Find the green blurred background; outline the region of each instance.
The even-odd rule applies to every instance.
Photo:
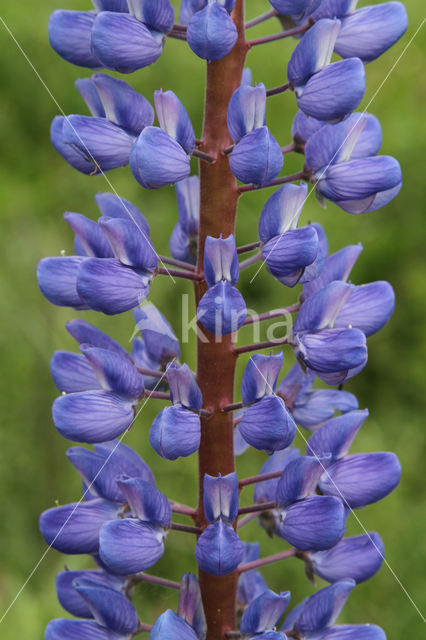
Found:
[[[0,617],[13,601],[47,548],[37,529],[39,512],[56,504],[74,501],[80,497],[80,480],[64,457],[68,444],[57,433],[51,421],[50,404],[57,394],[49,375],[49,358],[55,349],[76,348],[63,326],[78,313],[52,306],[40,295],[34,273],[40,257],[72,251],[72,235],[61,216],[66,209],[97,218],[94,193],[110,189],[102,177],[89,178],[72,170],[52,148],[49,141],[49,123],[60,110],[0,22],[1,64],[0,136],[1,156],[1,250],[0,291],[3,311],[1,318],[0,502],[2,511],[0,530]],[[379,531],[385,542],[390,569],[384,566],[376,577],[356,589],[345,608],[342,621],[356,623],[371,621],[382,626],[391,640],[419,637],[424,625],[410,598],[424,611],[425,512],[423,415],[425,410],[424,366],[426,347],[424,326],[426,275],[424,257],[425,139],[426,55],[424,28],[406,51],[368,109],[380,118],[384,132],[383,153],[394,155],[401,162],[405,185],[399,197],[383,210],[363,216],[351,216],[329,204],[323,210],[312,196],[306,204],[302,220],[320,220],[328,232],[331,251],[360,240],[365,249],[352,274],[355,284],[385,278],[395,286],[398,306],[390,325],[369,340],[369,362],[364,372],[346,386],[372,414],[356,439],[355,451],[396,450],[404,467],[400,486],[390,497],[357,513],[366,529]],[[24,3],[3,3],[1,16],[65,113],[87,113],[73,82],[77,77],[89,76],[89,71],[68,65],[50,49],[47,36],[47,21],[58,0],[28,0]],[[85,558],[66,558],[51,550],[35,571],[0,625],[1,639],[41,639],[48,619],[63,615],[55,597],[54,576],[66,562],[71,569],[84,566]],[[180,41],[169,41],[159,62],[126,78],[149,99],[156,88],[173,89],[186,104],[197,134],[201,135],[204,65]],[[159,487],[174,499],[195,504],[196,458],[170,463],[158,458],[148,445],[148,429],[160,406],[151,400],[124,441],[135,447],[154,468]],[[153,241],[159,253],[168,253],[168,237],[177,216],[173,187],[151,192],[141,189],[126,168],[107,174],[118,193],[137,204],[151,223]],[[285,82],[285,66],[294,43],[282,41],[254,49],[247,58],[255,79],[271,87]],[[410,21],[409,31],[400,42],[367,69],[367,91],[361,107],[366,106],[424,18],[424,0],[406,0]],[[251,285],[252,272],[243,274],[240,284],[248,305],[259,312],[294,301],[298,292],[285,289],[263,271]],[[194,570],[193,541],[178,532],[169,536],[166,553],[154,573],[178,579],[183,571]],[[300,561],[292,560],[263,570],[273,589],[292,589],[294,605],[314,589],[305,579]],[[171,320],[177,334],[180,330],[180,295],[191,290],[190,284],[157,278],[150,297]],[[271,191],[262,191],[242,197],[238,214],[238,244],[254,241],[260,211]],[[290,142],[289,127],[296,109],[294,96],[285,94],[268,101],[268,121],[274,134],[283,145]],[[151,622],[165,607],[175,607],[175,594],[141,586],[137,596],[143,621]],[[133,329],[131,313],[111,319],[87,312],[84,316],[127,345]],[[247,540],[261,539],[263,555],[283,548],[283,541],[267,539],[254,522],[247,526]],[[253,451],[237,463],[242,477],[256,472],[265,456]],[[250,18],[269,8],[266,0],[247,0],[247,13]],[[285,174],[300,169],[302,157],[286,158]],[[182,358],[194,367],[194,344],[183,346]],[[271,22],[252,31],[253,37],[278,30]],[[65,3],[67,8],[89,9],[89,0]],[[352,516],[347,531],[355,535],[363,532]],[[246,503],[251,502],[251,491],[247,490]],[[287,368],[293,358],[288,353]]]

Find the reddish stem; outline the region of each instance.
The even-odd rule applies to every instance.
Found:
[[[280,94],[285,92],[289,90],[290,86],[289,82],[284,84],[268,90],[266,92],[267,97]]]
[[[283,155],[289,153],[290,153],[296,150],[296,146],[295,143],[291,143],[287,145],[282,147],[281,150],[283,154]]]
[[[135,635],[138,634],[146,632],[148,633],[152,631],[153,627],[153,625],[145,624],[140,622],[136,631]]]
[[[236,252],[237,250],[237,254],[241,254],[252,251],[260,247],[261,245],[261,241],[257,241],[252,243],[238,247],[237,246]]]
[[[251,47],[271,42],[303,33],[312,25],[308,24],[281,32],[276,34],[266,36],[252,40],[248,41],[249,48]]]
[[[256,263],[262,259],[262,253],[258,252],[260,253],[258,253],[243,261],[239,264],[240,271]]]
[[[136,367],[137,371],[143,375],[145,375],[151,377],[161,378],[165,377],[165,373],[154,370],[148,369],[146,368]]]
[[[154,584],[168,588],[172,588],[178,590],[180,589],[180,583],[155,576],[152,576],[143,572],[141,572],[134,575],[131,579],[132,583],[146,582],[149,583]]]
[[[189,507],[188,506],[177,503],[171,501],[170,503],[171,509],[173,513],[177,513],[182,515],[186,515],[194,518],[196,514],[196,510]]]
[[[168,264],[183,268],[184,269],[190,271],[195,271],[195,266],[189,263],[179,260],[166,256],[159,256],[160,261],[165,264]]]
[[[299,310],[300,306],[300,302],[293,305],[285,308],[273,310],[262,314],[247,317],[244,323],[244,325],[250,324],[271,319],[285,315],[288,313],[293,313]]]
[[[297,550],[292,548],[288,550],[247,563],[239,566],[238,572],[241,573],[269,564],[273,563],[280,560],[296,556]]]
[[[279,13],[274,9],[261,15],[253,19],[246,22],[245,24],[245,28],[246,30],[251,28],[268,20],[275,17],[278,17]]]
[[[277,505],[275,501],[260,503],[248,506],[249,507],[241,507],[238,512],[239,515],[252,513],[265,511],[276,508]]]
[[[277,179],[266,185],[260,187],[256,187],[252,184],[246,185],[239,187],[239,192],[243,193],[255,190],[262,188],[267,188],[287,183],[295,181],[301,179],[307,179],[306,173],[302,169],[302,171],[286,176]]]
[[[283,472],[281,470],[276,472],[272,472],[249,477],[239,481],[239,487],[242,488],[249,485],[281,477]]]
[[[204,152],[199,150],[200,149],[194,149],[191,156],[195,157],[199,158],[199,159],[207,162],[212,163],[216,162],[216,157]]]
[[[197,281],[203,280],[202,274],[191,271],[185,271],[173,269],[169,269],[160,267],[157,270],[157,274],[170,276]]]
[[[232,412],[243,408],[244,406],[242,402],[236,402],[238,403],[233,403],[226,405],[221,408],[221,411],[226,412]]]
[[[148,398],[166,400],[170,401],[171,399],[170,394],[166,392],[154,391],[144,390],[144,395]]]
[[[189,526],[177,523],[172,522],[170,526],[170,529],[183,532],[199,535],[202,533],[202,529],[198,527]]]
[[[287,336],[283,338],[272,341],[267,341],[250,345],[239,347],[234,347],[234,353],[238,355],[249,352],[267,348],[271,348],[279,346],[284,344],[288,344],[289,340]]]

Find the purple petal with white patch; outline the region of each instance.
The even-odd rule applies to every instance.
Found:
[[[331,122],[343,118],[352,112],[360,104],[365,92],[365,71],[362,62],[357,58],[348,58],[348,59],[331,64],[312,76],[304,87],[296,90],[297,104],[304,113],[317,119]]]
[[[67,212],[64,215],[65,220],[73,230],[80,242],[86,255],[91,257],[110,258],[114,255],[106,238],[98,224],[85,216],[77,213]]]
[[[332,457],[327,455],[320,458],[316,458],[305,456],[301,456],[289,462],[277,485],[276,497],[276,501],[279,506],[284,508],[297,501],[314,493],[321,476]]]
[[[65,554],[91,554],[96,553],[98,549],[99,531],[105,523],[117,517],[117,506],[102,499],[95,499],[87,502],[74,503],[52,508],[41,513],[39,524],[40,530],[48,545]]]
[[[172,29],[174,21],[174,10],[169,0],[128,0],[128,5],[130,13],[150,28],[159,32],[168,33]]]
[[[177,200],[179,222],[183,230],[187,234],[192,234],[198,231],[199,223],[200,195],[200,182],[197,174],[176,183],[175,188]]]
[[[183,25],[187,26],[194,13],[202,9],[206,5],[206,0],[182,0],[180,8],[179,17],[179,23]]]
[[[124,475],[118,477],[117,483],[128,503],[133,516],[154,526],[160,527],[164,529],[168,529],[171,523],[172,511],[168,500],[165,495],[158,490],[152,483],[146,481],[141,478],[129,477]]]
[[[335,319],[349,298],[354,286],[340,281],[333,281],[308,298],[302,305],[294,324],[293,331],[296,334],[302,331],[319,331],[334,326]]]
[[[307,185],[301,182],[300,185],[288,184],[282,186],[267,200],[261,214],[259,221],[259,238],[262,243],[266,243],[273,238],[282,234],[291,229],[296,229],[301,212],[307,196]]]
[[[79,347],[91,365],[96,376],[101,386],[107,391],[111,391],[122,397],[130,400],[139,398],[143,392],[144,385],[142,376],[136,369],[129,359],[120,354],[108,349],[103,349],[84,344]]]
[[[354,214],[368,213],[369,212],[374,211],[383,207],[394,199],[398,194],[402,187],[402,181],[400,181],[392,188],[379,192],[375,193],[368,197],[356,200],[339,200],[335,202],[338,206],[349,213]]]
[[[75,571],[66,570],[57,574],[56,579],[56,589],[58,601],[64,609],[76,617],[85,618],[93,618],[92,613],[83,599],[73,586],[73,581],[80,578],[89,579],[91,583],[109,587],[119,592],[124,588],[125,580],[116,576],[112,576],[104,571],[97,570]]]
[[[106,117],[105,110],[96,87],[93,81],[93,78],[78,78],[74,83],[81,96],[85,102],[92,116],[104,118]]]
[[[215,523],[210,525],[206,528],[198,539],[195,551],[196,559],[200,569],[211,575],[218,576],[223,576],[228,574],[235,570],[242,561],[244,551],[243,544],[233,528],[219,519]]]
[[[95,389],[99,389],[100,385],[95,375],[91,366],[87,360],[83,355],[65,351],[56,351],[50,361],[50,369],[53,380],[58,389],[62,393],[70,393]]]
[[[149,640],[199,640],[198,637],[192,627],[183,619],[178,615],[169,609],[168,609],[157,619],[149,636]]]
[[[150,236],[150,228],[146,219],[136,206],[129,201],[113,193],[105,192],[96,194],[95,198],[97,205],[103,216],[107,218],[114,218],[127,220],[131,220],[143,235]]]
[[[352,411],[327,421],[310,437],[306,447],[306,456],[325,456],[331,453],[333,460],[341,458],[347,454],[359,430],[369,415],[368,409],[363,410]]]
[[[123,640],[122,634],[118,634],[100,625],[95,622],[83,620],[63,619],[57,618],[49,622],[46,628],[44,636],[44,640]]]
[[[93,12],[61,10],[56,10],[50,15],[48,28],[50,45],[61,57],[75,65],[91,68],[96,68],[102,66],[100,61],[92,50],[91,45],[91,33],[96,16]]]
[[[342,19],[341,28],[335,46],[335,51],[344,58],[355,56],[366,62],[370,62],[376,59],[396,43],[406,31],[408,26],[408,18],[405,6],[400,2],[386,2],[373,6],[363,7]]]
[[[290,591],[276,593],[268,589],[252,601],[245,610],[241,619],[240,628],[242,634],[255,634],[274,629],[289,603],[290,599]]]
[[[234,148],[229,157],[229,164],[232,172],[243,184],[252,183],[256,186],[265,186],[274,180],[280,172],[283,166],[283,155],[281,151],[281,147],[272,135],[267,127],[263,126],[249,133],[240,140]]]
[[[207,6],[195,12],[188,23],[187,32],[187,42],[192,51],[199,57],[206,60],[217,60],[223,58],[231,51],[238,37],[237,30],[234,23],[225,8],[220,5],[219,2],[209,2]]]
[[[174,406],[164,408],[154,420],[149,433],[149,440],[151,445],[158,455],[169,460],[174,460],[180,457],[186,457],[198,450],[200,444],[201,434],[201,430],[200,419],[198,415],[184,408],[180,405],[172,405]]]
[[[115,315],[134,308],[148,296],[152,277],[152,273],[140,271],[139,272],[121,264],[117,259],[109,259],[87,258],[78,272],[77,290],[81,297],[91,309],[102,312],[108,315]]]
[[[159,90],[154,92],[154,102],[157,115],[161,129],[166,132],[169,136],[181,145],[188,155],[192,153],[195,147],[195,137],[194,130],[186,109],[173,91],[167,91]]]
[[[223,279],[235,285],[239,277],[239,266],[238,257],[236,251],[236,245],[234,236],[231,233],[227,238],[223,239],[222,237],[216,238],[207,235],[205,242],[204,257],[204,277],[209,287],[212,287]]]
[[[261,83],[253,87],[249,85],[241,85],[232,95],[228,105],[227,122],[228,130],[235,144],[244,136],[248,133],[266,124],[266,90],[264,84]]]
[[[363,249],[361,242],[356,245],[348,245],[325,259],[321,273],[318,278],[305,284],[303,288],[303,297],[305,299],[323,288],[327,285],[334,281],[339,280],[346,282],[353,267]]]
[[[158,262],[157,254],[150,238],[142,230],[140,233],[136,232],[135,225],[133,221],[129,219],[100,217],[99,221],[99,225],[109,242],[111,246],[115,256],[122,264],[147,271],[152,272],[157,268]]]
[[[132,634],[136,632],[139,621],[137,612],[134,606],[125,595],[110,587],[93,581],[89,578],[83,577],[79,577],[74,580],[73,585],[75,589],[87,604],[97,622],[101,625],[117,633],[124,634]]]
[[[173,362],[167,367],[166,374],[167,380],[169,384],[171,399],[174,405],[179,404],[185,408],[199,410],[202,406],[202,395],[199,387],[195,379],[195,376],[186,363],[180,366]]]
[[[137,520],[126,518],[119,520],[112,520],[108,522],[101,528],[99,536],[99,552],[101,560],[109,569],[113,573],[120,575],[130,575],[150,568],[160,559],[164,552],[164,534],[162,530]]]
[[[312,16],[314,20],[318,20],[321,18],[340,18],[351,12],[355,7],[357,3],[357,0],[322,0],[321,5],[313,12]]]
[[[245,453],[248,449],[250,445],[244,440],[241,434],[239,428],[238,423],[234,428],[233,438],[234,454],[235,456],[239,456]]]
[[[130,168],[135,178],[143,187],[151,189],[158,188],[168,184],[173,184],[187,177],[190,172],[190,165],[189,158],[182,146],[161,129],[156,127],[146,127],[141,133],[133,147],[130,159]]]
[[[312,26],[303,36],[292,53],[287,69],[288,80],[294,88],[305,85],[312,75],[329,65],[333,51],[334,45],[340,29],[340,20],[321,19]]]
[[[334,582],[342,579],[351,578],[360,584],[371,577],[381,568],[385,551],[383,541],[377,533],[373,532],[358,536],[345,538],[329,550],[313,552],[308,554],[314,573],[328,582]]]
[[[241,387],[241,396],[244,404],[249,404],[257,401],[266,396],[273,395],[274,393],[277,381],[283,362],[283,352],[274,355],[254,354],[250,359],[246,367],[242,378]]]
[[[378,281],[368,284],[354,287],[349,298],[337,316],[334,325],[336,327],[345,327],[350,326],[355,327],[363,331],[367,337],[380,330],[389,320],[394,310],[395,304],[395,294],[391,285],[385,281]]]
[[[364,454],[354,454],[333,462],[321,476],[319,487],[324,494],[338,496],[351,508],[359,508],[377,502],[393,491],[399,483],[401,475],[401,466],[397,456],[390,452],[377,452]]]
[[[189,624],[194,630],[200,640],[206,639],[207,627],[206,618],[204,612],[199,583],[195,575],[185,573],[182,577],[179,592],[179,600],[177,612],[179,617]]]
[[[110,392],[95,390],[64,395],[56,399],[52,407],[53,422],[62,436],[70,440],[88,443],[102,442],[119,436],[130,427],[134,419],[134,410],[131,402],[123,400],[120,396]]]
[[[106,68],[124,73],[130,73],[151,64],[157,60],[162,53],[163,47],[164,35],[158,32],[153,32],[144,24],[131,15],[106,11],[99,14],[94,23],[91,42],[93,51],[96,56]]]
[[[220,474],[216,477],[208,474],[204,474],[203,486],[204,492],[204,510],[207,522],[212,523],[221,518],[227,523],[232,524],[237,516],[239,503],[238,480],[236,473],[234,472],[224,476]]]
[[[88,309],[89,307],[85,300],[80,296],[77,290],[77,275],[81,266],[85,262],[86,258],[78,256],[71,256],[69,257],[55,257],[45,258],[40,261],[37,268],[37,278],[40,289],[44,296],[53,304],[61,306],[71,307],[78,310],[83,309]]]
[[[142,334],[148,355],[156,362],[162,364],[174,359],[179,359],[180,355],[180,349],[178,340],[173,330],[164,315],[151,303],[146,303],[143,307],[134,309],[133,312],[137,327]]]
[[[346,524],[345,510],[341,500],[332,496],[311,496],[289,506],[282,514],[277,533],[291,544],[301,550],[319,550],[331,548],[342,538],[345,532]]]
[[[200,301],[197,310],[197,317],[199,321],[208,331],[217,336],[227,335],[236,332],[243,325],[247,315],[247,310],[245,302],[241,294],[229,281],[222,281],[209,288]]]
[[[244,439],[252,446],[257,449],[266,451],[270,453],[286,448],[293,442],[296,432],[296,426],[282,399],[274,395],[268,395],[249,407],[244,414],[239,425],[240,431]]]

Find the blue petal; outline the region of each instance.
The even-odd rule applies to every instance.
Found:
[[[192,153],[195,147],[195,136],[191,121],[184,106],[173,91],[165,91],[160,90],[154,92],[154,102],[157,115],[161,129],[167,133],[172,138],[178,142],[189,155]]]
[[[56,351],[50,362],[50,370],[54,382],[60,392],[70,393],[100,388],[99,382],[94,374],[93,370],[86,358],[82,355],[66,351]]]
[[[206,0],[182,0],[180,8],[179,17],[179,23],[186,26],[195,12],[200,10],[206,5]]]
[[[289,603],[290,599],[290,592],[286,591],[278,594],[268,589],[251,602],[245,610],[241,619],[240,629],[242,634],[261,633],[265,631],[274,629]]]
[[[62,607],[72,615],[83,618],[92,618],[92,612],[73,586],[73,581],[78,578],[86,578],[90,579],[91,583],[110,587],[118,592],[124,587],[124,580],[115,576],[110,575],[103,571],[96,570],[74,571],[66,570],[57,574],[56,579],[56,588],[58,600]]]
[[[130,168],[137,181],[146,188],[157,188],[171,183],[175,183],[187,177],[190,172],[190,165],[189,158],[180,144],[161,129],[156,127],[147,127],[142,131],[133,148],[130,158]]]
[[[75,319],[66,323],[66,329],[77,342],[81,344],[84,343],[97,347],[114,351],[128,357],[130,356],[125,349],[117,342],[99,329],[82,319]]]
[[[386,452],[376,452],[378,453],[358,454],[350,455],[332,463],[322,475],[319,485],[324,494],[339,496],[350,508],[357,508],[377,502],[392,492],[399,483],[401,474],[401,467],[398,458],[394,453]]]
[[[230,52],[234,45],[238,36],[236,28],[227,11],[217,2],[209,2],[209,4],[199,11],[195,12],[190,20],[187,29],[187,38],[188,44],[191,49],[198,57],[208,60],[217,60],[222,58]]]
[[[148,355],[157,363],[164,364],[174,359],[179,359],[180,355],[180,349],[178,340],[172,328],[163,314],[151,303],[147,303],[141,308],[137,308],[132,311],[138,328],[142,334]]]
[[[129,12],[142,22],[143,22],[152,29],[165,33],[169,32],[172,29],[174,21],[174,9],[168,0],[128,0]]]
[[[244,414],[239,426],[242,435],[247,442],[256,449],[265,450],[268,452],[284,449],[290,445],[294,439],[296,432],[296,426],[282,399],[277,396],[266,396],[259,401],[249,407]]]
[[[151,280],[151,273],[138,272],[121,264],[118,260],[108,259],[88,258],[79,270],[77,288],[80,295],[89,306],[96,311],[101,311],[108,315],[114,315],[132,309],[142,302],[148,296]]]
[[[266,126],[257,129],[249,133],[240,140],[233,150],[229,157],[229,161],[230,167],[234,175],[243,183],[252,183],[258,186],[263,186],[269,184],[280,172],[283,166],[283,157],[281,148]]]
[[[393,187],[384,191],[378,192],[360,200],[339,200],[335,203],[341,208],[351,214],[357,214],[371,212],[383,207],[397,196],[402,186],[402,180]]]
[[[180,457],[186,457],[198,450],[200,444],[201,432],[200,419],[198,415],[186,409],[179,405],[174,405],[171,407],[167,407],[161,411],[152,424],[149,434],[149,440],[151,445],[158,455],[166,459],[174,460]]]
[[[87,604],[97,622],[105,627],[117,633],[128,634],[134,633],[137,629],[139,622],[137,611],[133,605],[126,596],[111,587],[94,582],[90,578],[84,577],[79,577],[74,580],[73,585],[76,590]]]
[[[350,58],[331,64],[311,77],[303,89],[298,90],[297,102],[299,107],[305,114],[320,120],[331,121],[341,119],[353,111],[358,106],[362,99],[365,91],[365,71],[362,62],[357,58]]]
[[[305,268],[310,265],[316,260],[318,253],[318,236],[313,224],[299,229],[292,229],[284,233],[269,240],[263,247],[262,254],[269,270],[273,276],[288,287],[292,287],[300,281],[304,274]]]
[[[87,256],[103,258],[107,258],[114,257],[111,248],[101,229],[97,223],[83,215],[76,213],[66,212],[63,217],[73,230],[80,242]]]
[[[197,310],[197,317],[201,324],[209,331],[217,336],[221,336],[233,333],[238,330],[244,323],[247,313],[245,302],[240,292],[227,281],[222,281],[208,289],[200,301]]]
[[[345,512],[342,501],[332,496],[312,496],[291,505],[283,514],[283,520],[279,528],[279,534],[298,549],[303,550],[318,550],[327,549],[337,544],[344,534],[346,525]]]
[[[65,554],[89,554],[96,553],[98,549],[99,530],[105,523],[116,518],[117,510],[115,505],[100,499],[95,499],[87,502],[74,503],[52,508],[41,513],[39,524],[40,530],[48,545]]]
[[[128,7],[127,0],[92,0],[93,5],[98,13],[102,11],[114,11],[124,13],[128,13]]]
[[[289,463],[299,455],[299,451],[291,447],[290,448],[275,452],[274,454],[269,457],[263,465],[259,473],[263,474],[280,471],[283,472]],[[276,491],[279,480],[279,478],[275,478],[255,484],[254,496],[254,500],[256,503],[274,501],[276,496]]]
[[[340,281],[333,281],[328,284],[312,295],[303,303],[296,319],[293,329],[294,333],[307,330],[314,331],[333,327],[336,317],[350,296],[353,286]]]
[[[105,112],[105,117],[111,122],[132,132],[133,134],[138,135],[144,127],[152,125],[154,120],[154,111],[150,103],[141,94],[136,91],[127,83],[117,78],[104,74],[93,74],[92,81],[97,91]]]
[[[93,52],[105,67],[123,73],[128,73],[150,65],[158,59],[162,52],[164,38],[162,34],[153,33],[141,22],[132,16],[124,13],[102,12],[96,18],[92,32],[92,44]]]
[[[109,218],[117,218],[127,220],[131,220],[140,231],[148,236],[150,235],[150,228],[146,219],[136,206],[129,201],[113,193],[104,192],[102,193],[98,193],[95,197],[97,205],[103,216]]]
[[[340,32],[335,45],[335,52],[345,58],[355,56],[366,62],[374,60],[384,53],[400,39],[407,29],[408,23],[408,16],[404,5],[400,2],[386,2],[375,6],[363,7],[343,19]]]
[[[197,244],[198,238],[196,233],[189,235],[183,228],[179,222],[175,226],[170,237],[169,246],[171,256],[176,259],[195,265],[197,258]]]
[[[296,87],[304,85],[312,75],[327,66],[330,62],[335,42],[339,32],[340,26],[340,20],[335,20],[321,19],[312,26],[303,36],[294,50],[287,67],[287,71],[288,79],[292,86]]]
[[[65,119],[62,132],[64,143],[71,145],[80,153],[82,157],[91,162],[94,170],[108,171],[128,164],[131,151],[136,137],[127,133],[121,128],[103,118],[96,118],[88,116],[72,115]]]
[[[208,526],[201,535],[198,540],[195,551],[196,559],[200,569],[211,575],[218,576],[222,576],[230,573],[235,570],[242,560],[244,551],[243,544],[240,539],[231,526],[226,524],[220,519],[214,523]]]
[[[182,577],[179,591],[178,616],[190,625],[194,630],[200,640],[205,639],[207,631],[207,624],[204,612],[200,587],[196,576],[191,574],[185,573]]]
[[[63,135],[63,127],[67,117],[60,116],[56,116],[52,122],[50,130],[50,137],[52,144],[58,153],[74,168],[83,173],[88,175],[92,174],[94,170],[94,166],[92,161],[87,159],[79,150],[64,142]]]
[[[324,122],[311,117],[306,116],[300,109],[296,115],[293,121],[291,130],[292,136],[296,144],[304,145],[310,137],[312,135],[322,127],[324,126]]]
[[[122,640],[122,636],[97,624],[96,622],[81,620],[59,619],[54,619],[47,624],[44,636],[44,640]]]
[[[209,287],[212,287],[222,280],[226,280],[232,284],[236,284],[239,277],[239,265],[234,235],[230,234],[226,239],[207,236],[205,241],[204,256],[204,277]]]
[[[358,400],[353,394],[348,392],[330,389],[318,389],[301,396],[301,398],[296,400],[293,406],[293,417],[298,424],[310,430],[312,430],[326,420],[332,418],[336,411],[341,411],[342,413],[351,412],[358,409]]]
[[[337,545],[326,551],[320,551],[308,554],[314,572],[323,579],[329,582],[334,582],[341,579],[352,578],[358,583],[365,581],[375,574],[381,567],[384,557],[384,543],[376,532],[342,539]]]
[[[296,625],[297,631],[303,634],[307,634],[321,630],[332,625],[339,615],[347,599],[355,586],[355,582],[351,579],[346,579],[324,588],[314,594],[305,601],[303,609],[297,620]]]
[[[314,382],[314,377],[311,372],[303,370],[299,363],[296,362],[281,382],[278,388],[277,394],[282,397],[285,402],[287,407],[292,408],[299,396],[303,397],[303,395],[311,390]]]
[[[219,518],[223,518],[225,522],[232,524],[237,516],[239,503],[238,480],[236,473],[234,472],[224,476],[220,474],[216,477],[208,474],[204,474],[203,489],[204,509],[206,520],[211,524]]]
[[[130,427],[134,419],[134,411],[132,405],[113,393],[104,391],[89,391],[67,394],[56,399],[52,408],[52,414],[54,423],[59,432],[67,439],[85,443],[102,442],[114,438],[120,435]]]
[[[132,515],[152,525],[167,529],[170,525],[172,514],[169,502],[165,495],[155,488],[151,483],[146,481],[141,478],[130,478],[124,475],[120,477],[117,482],[129,505]]]
[[[159,363],[154,361],[147,352],[146,346],[144,342],[141,338],[136,337],[133,341],[132,348],[132,358],[136,366],[139,368],[151,369],[160,373]],[[144,385],[146,389],[153,390],[156,388],[159,390],[163,390],[164,384],[157,376],[148,376],[144,374]]]
[[[81,266],[87,258],[74,256],[72,257],[57,257],[45,258],[40,261],[37,268],[37,278],[40,289],[44,296],[53,304],[60,306],[68,306],[77,309],[89,309],[87,304],[77,291],[77,275]]]
[[[301,182],[300,185],[290,184],[286,184],[281,187],[267,200],[261,214],[259,221],[259,238],[262,243],[266,243],[271,239],[284,233],[290,229],[295,229],[297,225],[307,194],[307,185]]]
[[[161,530],[139,521],[126,518],[121,520],[113,520],[105,524],[101,529],[99,539],[99,551],[102,562],[114,573],[121,575],[130,575],[150,568],[160,559],[164,552],[164,534]]]
[[[330,458],[325,456],[321,458],[315,457],[301,456],[289,462],[285,471],[279,480],[277,486],[276,501],[279,506],[284,508],[293,503],[314,493],[320,478]]]
[[[359,430],[369,414],[368,409],[365,410],[351,411],[343,415],[329,420],[324,424],[312,435],[307,444],[306,451],[306,455],[311,456],[325,456],[331,453],[333,460],[341,458],[347,454]]]
[[[99,221],[100,226],[108,240],[112,248],[116,258],[124,265],[152,272],[157,268],[158,262],[157,254],[151,240],[144,231],[137,232],[133,221],[129,219],[117,218],[106,218],[102,217]]]
[[[173,362],[167,367],[166,375],[170,390],[171,398],[173,404],[180,404],[185,408],[199,410],[202,406],[202,395],[193,373],[190,369],[187,364],[179,366]]]
[[[248,449],[250,445],[244,440],[241,434],[239,428],[238,424],[234,427],[233,440],[234,455],[239,456],[245,453]]]
[[[56,10],[50,15],[48,28],[49,32],[49,42],[53,49],[64,59],[76,65],[92,68],[96,68],[102,66],[99,60],[91,49],[91,33],[95,18],[95,14],[91,12],[60,10]]]
[[[374,156],[376,157],[361,158],[338,164],[332,165],[327,169],[323,177],[319,178],[316,188],[324,197],[331,200],[342,201],[368,198],[376,193],[392,189],[401,183],[401,170],[398,161],[390,156]]]
[[[333,281],[338,280],[347,281],[350,273],[354,265],[363,249],[360,243],[356,245],[350,245],[329,256],[324,262],[321,273],[318,278],[305,284],[303,288],[303,297],[306,299],[314,293],[320,290]]]
[[[336,327],[344,327],[351,326],[362,330],[368,337],[381,329],[389,320],[394,310],[395,304],[395,295],[392,287],[387,281],[378,281],[368,284],[354,287],[348,300],[336,318],[334,325]]]
[[[270,0],[270,4],[282,15],[297,15],[303,13],[308,7],[312,0]]]
[[[321,18],[340,18],[351,12],[356,4],[356,0],[322,0],[321,5],[313,12],[312,16],[314,20],[318,20]]]
[[[244,404],[249,404],[258,400],[267,395],[273,395],[274,393],[277,381],[283,362],[283,352],[274,355],[254,354],[250,359],[246,367],[242,378],[241,389],[241,396]]]
[[[200,182],[197,174],[176,183],[175,187],[177,200],[179,222],[184,232],[188,234],[193,234],[198,231],[199,223],[200,195]]]
[[[122,355],[108,349],[103,349],[86,345],[82,345],[80,349],[91,365],[102,387],[107,391],[111,391],[127,399],[136,399],[140,397],[143,391],[143,377],[136,369],[129,359]]]
[[[319,638],[319,640],[387,640],[384,631],[378,626],[370,624],[365,624],[363,625],[338,625],[325,630],[324,631]]]
[[[238,581],[237,594],[237,601],[243,605],[247,605],[255,598],[262,593],[267,590],[267,586],[263,578],[259,572],[254,569],[241,573]],[[242,562],[244,564],[259,559],[260,553],[260,545],[257,543],[243,543],[244,547],[244,556]]]
[[[106,118],[105,110],[96,87],[93,78],[79,78],[74,83],[81,96],[87,105],[92,116]]]
[[[115,440],[94,445],[96,452],[104,456],[105,460],[105,464],[104,469],[111,474],[115,481],[118,475],[125,474],[130,477],[139,477],[152,484],[155,485],[154,477],[150,469],[143,459],[132,449],[121,442]],[[100,484],[104,484],[101,479]]]
[[[240,86],[232,95],[228,105],[227,122],[228,130],[232,138],[235,143],[248,133],[266,124],[266,90],[264,84],[260,83],[254,87],[247,85]]]
[[[196,633],[188,623],[171,610],[167,610],[156,620],[148,640],[198,640]]]
[[[252,72],[250,68],[246,66],[243,70],[241,82],[241,86],[251,86],[252,84]]]

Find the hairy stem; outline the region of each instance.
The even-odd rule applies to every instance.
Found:
[[[198,272],[202,271],[206,235],[217,237],[222,233],[224,238],[235,231],[235,218],[239,194],[235,179],[229,167],[229,159],[219,151],[232,143],[226,124],[228,103],[232,94],[240,85],[247,49],[244,37],[244,0],[237,0],[232,15],[238,31],[238,39],[232,51],[224,58],[207,64],[207,77],[205,109],[201,151],[217,157],[215,164],[200,162],[200,210],[199,249],[197,266]],[[204,406],[212,411],[212,417],[201,419],[201,441],[199,451],[199,496],[197,524],[202,527],[206,526],[203,505],[203,480],[206,472],[212,475],[227,474],[234,471],[233,436],[233,415],[220,412],[220,407],[233,401],[234,377],[236,359],[231,336],[226,336],[219,342],[200,325],[199,329],[208,340],[198,338],[197,361],[197,380],[202,392]],[[207,636],[210,640],[224,640],[226,631],[235,627],[237,571],[219,578],[199,570],[199,580],[208,629]],[[206,291],[206,283],[195,283],[196,303]]]

